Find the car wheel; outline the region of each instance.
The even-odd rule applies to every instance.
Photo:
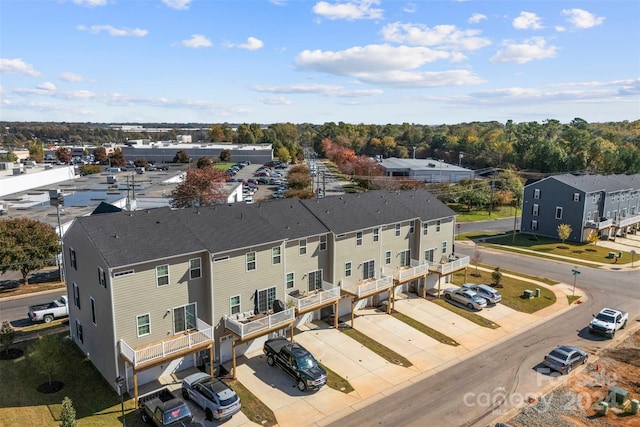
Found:
[[[445,299],[450,300],[451,300],[451,295],[447,294],[445,294]]]
[[[186,389],[182,389],[182,395],[184,400],[189,400],[189,395]]]
[[[297,388],[301,391],[305,391],[306,389],[306,382],[301,379],[300,378],[297,382]]]
[[[275,364],[275,360],[273,355],[269,355],[268,357],[267,355],[267,362],[269,366],[274,366]]]
[[[43,319],[45,323],[51,323],[53,320],[53,316],[49,315],[45,315]]]
[[[472,310],[473,308],[474,310],[474,308],[473,304],[469,303],[468,302],[467,307]]]
[[[144,410],[145,409],[142,409],[141,418],[143,422],[143,423],[147,424],[150,421],[148,416]]]
[[[211,410],[212,409],[207,409],[206,412],[206,418],[208,421],[212,421],[214,420],[213,413]]]

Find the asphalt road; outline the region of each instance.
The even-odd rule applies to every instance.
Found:
[[[436,421],[439,426],[487,426],[499,416],[524,403],[529,396],[537,396],[542,389],[553,381],[562,380],[548,374],[540,363],[544,355],[558,344],[578,345],[593,355],[612,341],[589,335],[585,329],[592,315],[606,305],[630,312],[630,327],[640,316],[640,272],[613,272],[609,270],[580,267],[581,273],[577,282],[578,291],[587,294],[588,300],[563,314],[474,356],[455,364],[439,373],[429,377],[359,410],[331,425],[336,426],[361,426],[366,425],[389,426],[424,426],[425,422]],[[572,265],[528,256],[487,250],[482,250],[484,264],[499,265],[506,269],[544,277],[564,282],[564,286],[573,286]],[[472,244],[466,245],[458,244],[455,251],[469,256],[475,248]]]
[[[9,321],[13,327],[23,327],[29,325],[30,321],[27,316],[29,306],[37,304],[49,302],[59,298],[59,296],[67,292],[63,289],[58,289],[35,294],[37,295],[28,295],[20,298],[0,299],[0,323],[5,320]]]

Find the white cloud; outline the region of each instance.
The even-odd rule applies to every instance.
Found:
[[[46,82],[36,86],[38,90],[39,89],[44,91],[48,91],[52,92],[56,90],[57,89],[55,85],[56,84],[54,84],[50,82]]]
[[[468,22],[472,24],[482,22],[480,21],[486,20],[488,19],[486,15],[479,13],[475,13],[469,18]]]
[[[77,29],[81,31],[85,31],[89,32],[93,34],[98,34],[103,31],[108,33],[110,35],[116,37],[132,36],[137,37],[143,37],[147,35],[149,31],[136,28],[137,29],[123,28],[117,28],[110,25],[93,25],[89,27],[82,25],[78,25]]]
[[[567,29],[563,26],[558,25],[558,26],[555,27],[555,30],[558,32],[565,32],[566,30]]]
[[[599,25],[603,23],[605,19],[604,17],[597,17],[589,12],[581,9],[573,8],[575,9],[563,9],[562,14],[567,17],[566,20],[574,27],[580,29],[587,29]]]
[[[4,58],[0,58],[0,73],[15,74],[23,74],[34,77],[38,77],[41,73],[33,68],[33,66],[24,62],[21,58],[9,59]]]
[[[362,82],[387,86],[392,87],[415,88],[430,88],[448,86],[474,85],[487,82],[468,70],[452,70],[433,72],[409,72],[401,70],[395,70],[389,72],[373,74],[374,73],[361,73],[358,77]]]
[[[528,29],[542,29],[541,20],[535,13],[523,11],[518,17],[514,19],[512,23],[514,28],[519,30]]]
[[[78,5],[90,7],[95,7],[104,6],[107,4],[107,0],[73,0],[73,3]]]
[[[167,7],[178,10],[187,10],[189,7],[190,2],[191,4],[191,0],[162,0],[162,1]]]
[[[536,60],[555,57],[558,49],[556,46],[547,46],[543,37],[535,37],[518,44],[509,42],[505,42],[502,44],[506,47],[498,51],[489,61],[493,63],[500,62],[514,62],[520,64]]]
[[[261,49],[264,45],[264,43],[260,40],[254,37],[248,37],[246,43],[238,45],[237,47],[243,49],[252,50],[250,51]]]
[[[277,6],[282,6],[286,5],[286,1],[282,0],[269,0],[269,4],[270,3]]]
[[[258,98],[259,101],[267,105],[290,105],[292,102],[284,97],[271,97],[269,98]]]
[[[259,92],[276,93],[295,94],[318,93],[328,93],[340,90],[343,87],[334,85],[312,84],[292,84],[290,85],[278,85],[270,86],[256,85],[251,87],[252,90]]]
[[[381,32],[384,40],[391,42],[416,46],[436,46],[447,49],[475,50],[490,45],[491,41],[487,38],[479,37],[481,30],[461,30],[453,25],[438,25],[431,28],[421,24],[416,24],[395,22],[384,26]]]
[[[328,19],[333,20],[343,19],[351,21],[362,19],[379,19],[383,18],[383,10],[372,7],[380,4],[380,0],[351,0],[353,1],[329,3],[324,1],[317,2],[312,9],[314,13]]]
[[[83,82],[87,81],[83,76],[70,72],[66,72],[61,74],[60,79],[64,81],[71,82]]]
[[[417,7],[415,3],[408,3],[401,9],[406,13],[415,13],[417,9]]]
[[[199,34],[193,34],[190,39],[184,40],[181,43],[183,46],[191,48],[197,48],[208,47],[212,46],[211,41],[204,36]]]

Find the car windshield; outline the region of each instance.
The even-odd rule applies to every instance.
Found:
[[[549,356],[563,361],[567,360],[568,356],[564,353],[557,350],[554,350],[550,352]]]
[[[314,367],[317,366],[317,363],[313,356],[309,355],[308,356],[297,358],[297,363],[298,369],[309,369]]]
[[[186,417],[191,417],[191,413],[189,407],[184,404],[180,406],[164,413],[163,416],[163,424],[167,425]]]
[[[602,313],[599,313],[596,317],[598,320],[609,323],[615,323],[615,319],[613,316]]]

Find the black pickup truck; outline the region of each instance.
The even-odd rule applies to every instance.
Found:
[[[327,373],[317,362],[313,356],[303,347],[299,344],[290,342],[285,338],[275,338],[266,341],[263,347],[263,351],[267,357],[267,363],[271,366],[277,364],[296,380],[297,386],[300,391],[311,389],[317,390],[327,382]]]
[[[164,388],[156,392],[140,397],[138,401],[138,405],[141,410],[141,416],[144,423],[151,422],[158,427],[171,426],[182,426],[191,425],[193,416],[189,407],[183,400],[176,396],[168,388]]]

